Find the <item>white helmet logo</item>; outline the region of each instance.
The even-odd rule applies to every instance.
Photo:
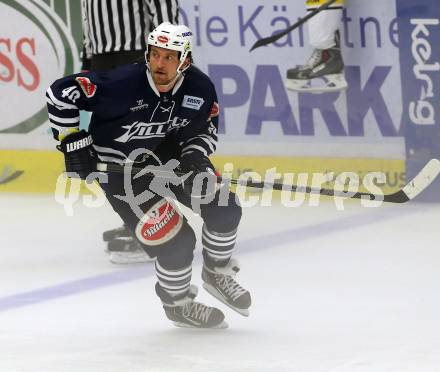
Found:
[[[161,43],[168,43],[169,39],[169,38],[163,35],[159,35],[161,36],[158,36],[157,40]]]

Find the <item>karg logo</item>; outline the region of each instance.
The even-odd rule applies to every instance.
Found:
[[[411,24],[415,26],[411,35],[412,41],[412,55],[416,63],[413,68],[414,75],[419,80],[421,85],[420,98],[415,102],[410,102],[409,107],[409,116],[412,122],[417,125],[435,125],[435,111],[431,101],[435,95],[435,88],[433,79],[429,74],[440,71],[440,62],[431,63],[430,60],[432,53],[432,47],[429,40],[430,31],[428,27],[438,26],[440,22],[438,19],[411,19]]]
[[[53,9],[43,1],[23,0],[8,0],[0,2],[0,12],[1,16],[0,29],[0,83],[2,87],[2,96],[6,99],[0,99],[0,112],[2,112],[2,119],[0,123],[0,133],[27,133],[32,131],[43,124],[48,120],[46,111],[45,92],[47,88],[55,79],[65,75],[70,74],[79,69],[79,57],[76,45],[70,31]],[[17,97],[14,101],[7,97]],[[66,7],[63,3],[61,7]]]
[[[200,109],[204,102],[204,100],[203,98],[185,95],[183,99],[182,106],[183,107],[184,107],[196,110],[200,110]]]

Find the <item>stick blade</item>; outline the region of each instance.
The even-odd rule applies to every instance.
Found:
[[[440,160],[436,159],[431,159],[415,177],[401,190],[407,195],[408,199],[413,199],[429,186],[437,177],[440,173]]]
[[[257,40],[254,44],[249,51],[250,52],[262,46],[264,46],[273,42],[277,40],[277,38],[273,36],[269,37]]]

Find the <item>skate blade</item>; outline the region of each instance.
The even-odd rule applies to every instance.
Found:
[[[110,242],[114,240],[120,239],[131,238],[131,239],[133,238],[131,234],[128,232],[124,232],[126,233],[117,233],[109,234],[103,233],[102,238],[104,242]]]
[[[346,90],[348,87],[348,85],[343,74],[333,74],[319,77],[311,80],[301,80],[287,79],[285,84],[286,88],[292,91],[303,93],[323,93],[340,92]],[[311,85],[313,83],[319,82],[317,81],[325,83],[320,85]]]
[[[250,313],[248,309],[242,309],[235,307],[227,302],[226,301],[222,295],[212,286],[207,283],[203,283],[203,288],[209,293],[223,303],[241,315],[244,316],[248,317]]]
[[[204,330],[213,329],[225,329],[229,327],[228,323],[224,321],[223,322],[215,326],[211,327],[199,327],[195,325],[191,325],[186,323],[174,322],[173,321],[173,325],[180,328],[199,329],[206,329]]]
[[[126,264],[143,263],[155,261],[155,258],[151,258],[145,253],[133,254],[132,252],[131,254],[114,252],[110,252],[110,257],[109,259],[111,263],[116,264]]]

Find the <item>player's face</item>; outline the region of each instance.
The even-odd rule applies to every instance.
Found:
[[[177,51],[156,47],[152,46],[149,56],[150,69],[152,76],[153,80],[156,85],[166,85],[172,82],[175,77],[177,73],[177,69],[180,63],[179,56]]]

